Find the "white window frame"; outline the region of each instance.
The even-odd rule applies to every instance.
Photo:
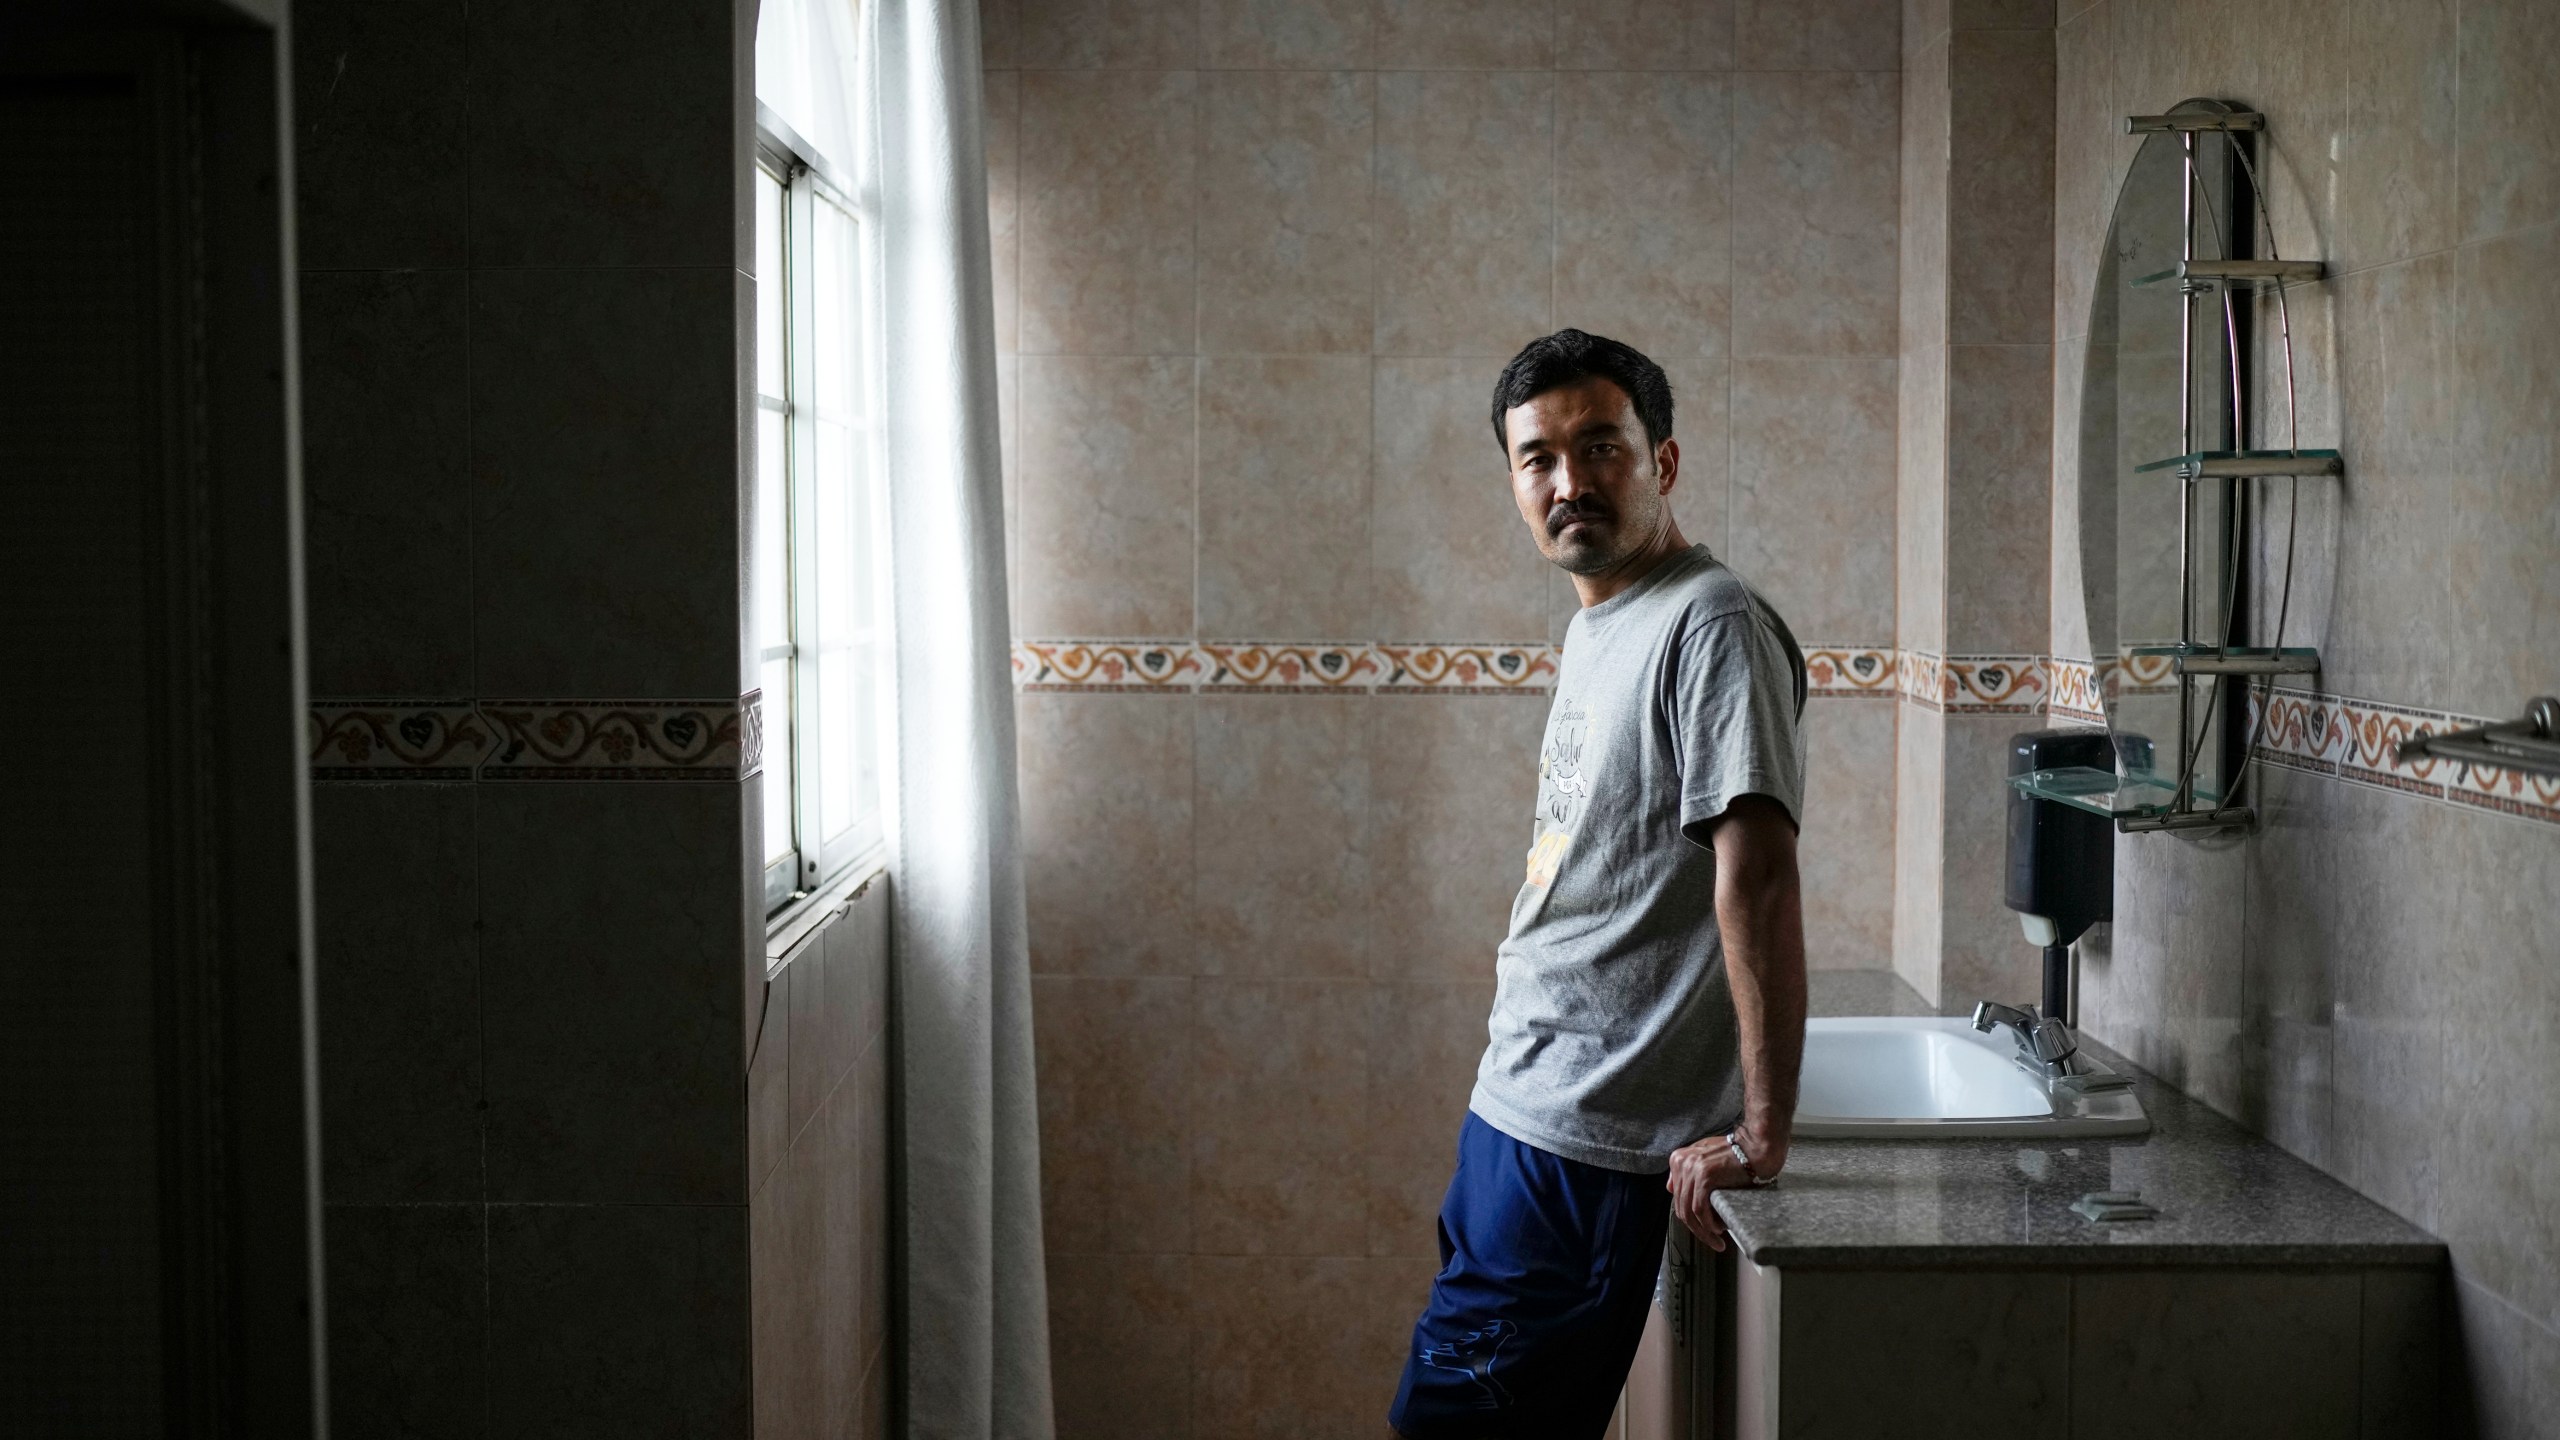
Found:
[[[785,747],[791,769],[792,848],[763,866],[765,913],[774,936],[793,930],[814,904],[878,871],[885,861],[890,667],[885,487],[874,425],[877,391],[873,342],[874,254],[872,219],[854,187],[767,108],[759,106],[756,160],[760,171],[783,186],[783,275],[758,277],[760,326],[763,285],[784,284],[784,395],[769,398],[760,372],[751,390],[761,445],[762,413],[778,409],[784,419],[788,612],[792,634],[779,638],[758,634],[753,639],[759,676],[768,658],[791,658],[792,692],[765,696],[765,748]],[[871,541],[863,582],[870,595],[872,676],[866,697],[872,713],[854,727],[854,745],[874,741],[875,792],[860,819],[832,839],[812,842],[829,763],[846,764],[849,757],[820,754],[819,613],[815,527],[798,521],[815,513],[818,432],[816,282],[804,265],[815,253],[818,206],[833,205],[854,225],[853,274],[841,278],[853,290],[859,330],[837,351],[837,361],[855,366],[854,414],[825,416],[853,439],[854,491],[867,516],[861,532]],[[751,491],[762,491],[761,455]],[[750,617],[761,610],[750,592]]]

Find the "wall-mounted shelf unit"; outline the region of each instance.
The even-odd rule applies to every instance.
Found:
[[[2226,101],[2201,97],[2159,115],[2127,116],[2127,132],[2145,137],[2119,194],[2093,292],[2080,411],[2082,574],[2091,649],[2099,664],[2101,703],[2119,752],[2115,771],[2039,772],[2011,779],[2025,793],[2114,818],[2123,830],[2219,829],[2253,823],[2245,786],[2267,704],[2251,704],[2250,686],[2321,670],[2316,649],[2284,643],[2291,598],[2292,537],[2302,480],[2344,475],[2340,452],[2301,445],[2288,291],[2326,278],[2323,261],[2278,256],[2260,157],[2266,117]],[[2281,545],[2258,541],[2278,502],[2287,504]]]

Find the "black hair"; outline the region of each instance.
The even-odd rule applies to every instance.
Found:
[[[1673,396],[1665,371],[1648,357],[1622,342],[1567,328],[1531,341],[1505,367],[1495,385],[1491,411],[1492,429],[1508,463],[1510,455],[1505,418],[1508,411],[1543,393],[1592,377],[1606,378],[1626,393],[1645,432],[1648,446],[1656,446],[1673,435]]]

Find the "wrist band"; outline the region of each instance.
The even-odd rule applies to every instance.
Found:
[[[1740,1141],[1738,1127],[1724,1137],[1731,1152],[1751,1185],[1756,1188],[1774,1183],[1774,1177],[1764,1177],[1755,1170],[1749,1156]]]

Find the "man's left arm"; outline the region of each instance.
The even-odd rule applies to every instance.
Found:
[[[1784,1165],[1789,1146],[1802,1056],[1807,995],[1795,828],[1783,804],[1767,796],[1746,793],[1704,828],[1716,856],[1715,908],[1740,1035],[1745,1101],[1738,1137],[1751,1167],[1747,1174],[1723,1133],[1703,1138],[1671,1155],[1669,1180],[1675,1217],[1714,1250],[1725,1248],[1726,1228],[1709,1201],[1715,1189],[1740,1188],[1774,1177]]]

